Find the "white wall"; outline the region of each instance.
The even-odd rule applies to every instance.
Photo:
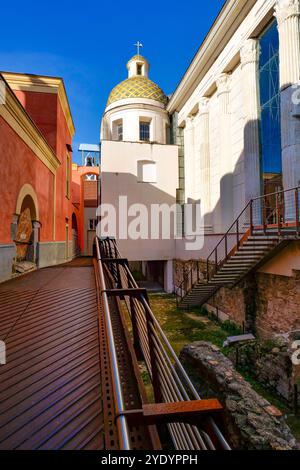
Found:
[[[101,170],[102,204],[113,204],[117,211],[117,219],[119,219],[119,196],[127,196],[128,207],[134,204],[144,204],[151,213],[151,204],[166,204],[170,206],[176,203],[176,190],[178,186],[178,150],[177,146],[137,143],[102,141],[102,161]],[[119,227],[117,223],[117,231],[118,245],[122,255],[131,261],[170,260],[174,258],[175,252],[174,232],[171,240],[124,240],[120,239]],[[148,161],[156,164],[157,179],[156,183],[139,183],[138,178],[138,161]],[[150,220],[149,222],[149,235],[150,233]],[[135,217],[127,220],[132,221]]]
[[[113,103],[108,109],[103,119],[101,135],[102,140],[116,140],[113,131],[113,123],[117,121],[123,121],[123,141],[132,142],[136,142],[140,141],[139,128],[139,122],[144,120],[150,122],[150,141],[162,144],[166,144],[166,128],[169,124],[169,120],[168,113],[165,111],[164,106],[152,100],[131,99],[129,100],[122,100],[116,103]]]

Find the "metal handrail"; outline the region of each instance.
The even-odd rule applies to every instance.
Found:
[[[101,258],[101,253],[97,236],[96,239],[96,245],[98,269],[99,269],[100,284],[103,289],[101,295],[106,326],[106,329],[108,341],[108,347],[111,369],[111,374],[113,386],[113,390],[115,409],[117,419],[119,442],[121,450],[131,450],[129,432],[126,418],[124,415],[125,409],[123,395],[119,370],[113,330],[110,314],[108,299],[105,289],[105,280]]]
[[[262,206],[259,206],[259,209],[264,211],[266,207],[266,201],[274,196],[276,199],[276,205],[280,195],[285,195],[294,192],[295,194],[295,222],[298,234],[299,216],[296,214],[299,214],[299,191],[300,187],[295,187],[286,190],[282,190],[270,193],[253,198],[252,198],[241,212],[210,254],[207,259],[208,283],[210,279],[209,272],[209,264],[213,254],[215,258],[215,272],[217,272],[220,264],[221,266],[223,261],[228,259],[228,244],[227,240],[229,235],[231,234],[231,230],[236,226],[236,233],[237,241],[236,248],[239,248],[241,242],[240,237],[245,235],[246,231],[241,231],[240,219],[250,207],[249,222],[249,235],[251,236],[255,228],[253,210],[256,202],[262,202]],[[281,235],[281,228],[284,216],[285,201],[283,196],[282,200],[283,208],[278,204],[272,212],[277,215],[278,235]],[[218,263],[218,249],[225,240],[225,258]],[[268,216],[263,213],[262,223],[265,234],[267,229]]]
[[[258,226],[254,225],[254,209],[257,204],[262,218],[262,225],[265,235],[267,231],[270,220],[270,216],[276,220],[273,226],[277,225],[278,230],[277,232],[280,237],[282,234],[282,228],[285,217],[286,202],[284,196],[294,192],[295,197],[294,200],[296,235],[300,236],[300,222],[299,218],[300,210],[300,203],[299,199],[300,191],[300,186],[285,190],[281,190],[256,197],[250,200],[240,213],[209,255],[206,260],[207,280],[209,284],[211,277],[211,266],[214,265],[213,275],[217,273],[220,268],[230,255],[231,251],[228,248],[228,237],[236,237],[236,243],[235,248],[239,248],[244,237],[248,231],[250,237]],[[197,275],[197,280],[193,282],[195,271],[193,266],[190,271],[185,275],[180,285],[175,289],[176,297],[181,300],[192,290],[195,284],[199,283],[199,272]],[[267,205],[268,199],[276,198],[276,204],[271,214],[266,214],[266,209],[273,209]],[[249,209],[249,219],[246,224],[241,222],[242,217],[246,214]],[[220,247],[224,245],[224,257],[219,261]],[[186,283],[188,287],[187,290],[183,290]],[[191,279],[190,286],[188,280]]]
[[[134,344],[139,346],[153,384],[156,402],[167,402],[197,400],[201,399],[198,393],[172,347],[158,321],[152,311],[146,295],[142,291],[138,298],[125,299],[131,319]],[[176,450],[214,449],[215,447],[209,436],[202,430],[195,426],[184,423],[167,424]],[[127,289],[138,289],[138,285],[134,279],[127,263],[116,265],[119,267],[113,273],[116,283],[121,281],[121,285]],[[103,258],[118,258],[122,259],[115,240],[105,239],[100,242],[103,253]],[[223,435],[211,417],[208,421],[216,439],[222,449],[230,450],[230,448]]]

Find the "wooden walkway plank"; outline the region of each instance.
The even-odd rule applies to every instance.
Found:
[[[7,365],[0,367],[0,449],[104,449],[103,420],[101,390],[100,351],[96,286],[91,260],[84,259],[57,267],[43,269],[0,285],[0,339],[5,341],[7,348]]]

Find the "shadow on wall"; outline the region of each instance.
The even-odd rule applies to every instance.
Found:
[[[169,194],[161,190],[154,183],[139,182],[137,175],[126,173],[117,173],[101,172],[102,213],[104,226],[104,219],[107,220],[105,212],[105,204],[112,204],[111,211],[112,217],[115,221],[112,220],[109,233],[118,239],[119,248],[122,254],[131,261],[164,260],[168,260],[173,259],[175,252],[176,216],[176,197]],[[171,213],[170,235],[168,239],[163,239],[162,222],[162,215],[158,215],[157,207],[165,204],[166,209],[174,206],[175,215]],[[150,205],[157,205],[153,212],[154,217],[151,217]],[[166,215],[170,216],[170,211],[166,210]],[[101,235],[99,229],[98,225],[98,235]],[[156,223],[159,219],[160,223]],[[103,228],[107,229],[107,225]],[[129,235],[130,239],[126,239]]]
[[[253,136],[257,137],[259,130],[259,121],[250,121],[244,126],[242,138],[246,146],[232,164],[233,171],[224,175],[220,180],[221,164],[219,160],[216,168],[211,167],[211,181],[219,180],[218,186],[210,185],[210,205],[213,209],[204,215],[204,225],[210,229],[206,233],[212,236],[205,237],[203,248],[195,252],[191,251],[185,253],[183,248],[177,243],[177,249],[174,242],[170,242],[159,244],[159,240],[135,240],[135,251],[119,236],[121,246],[129,259],[134,260],[142,259],[136,252],[140,250],[150,259],[166,259],[179,257],[185,259],[206,259],[227,230],[244,208],[251,198],[259,197],[262,190],[259,148],[258,146],[256,155],[252,150],[252,146]],[[122,206],[120,215],[124,215],[127,207],[136,204],[144,204],[148,207],[152,204],[166,204],[170,206],[176,204],[176,197],[159,189],[155,184],[145,183],[140,183],[138,178],[134,174],[105,172],[101,174],[102,203],[109,202],[118,207],[118,196],[127,196],[127,205]],[[140,234],[142,238],[151,232],[151,222],[148,216],[147,228],[144,223],[140,228]],[[236,242],[235,233],[235,228],[232,229],[232,236],[228,248],[232,248]],[[249,214],[245,214],[244,226],[249,224]],[[189,203],[196,204],[197,200],[189,199]],[[119,224],[116,224],[116,233],[119,234]],[[186,196],[189,197],[188,188],[186,188]],[[118,212],[116,219],[119,220]],[[151,250],[148,254],[147,249]]]
[[[199,259],[206,260],[207,258],[236,219],[241,213],[251,199],[258,197],[262,194],[263,190],[259,144],[255,153],[253,150],[253,138],[259,136],[259,121],[248,121],[241,132],[240,140],[245,144],[237,157],[231,154],[233,160],[231,165],[233,169],[231,173],[224,174],[220,180],[220,175],[222,168],[221,161],[217,160],[217,165],[214,164],[216,155],[211,154],[210,182],[210,203],[211,211],[204,213],[204,222],[205,232],[208,236],[204,240],[204,246],[195,257],[195,253],[189,253],[191,259]],[[236,242],[236,227],[233,227],[228,242],[228,249],[233,248]],[[241,229],[249,226],[250,213],[249,211],[244,214],[244,220]],[[187,261],[188,259],[179,247],[178,253]],[[189,199],[190,202],[197,203],[196,199]],[[236,147],[237,143],[232,141],[232,145]],[[190,188],[186,188],[186,197]]]

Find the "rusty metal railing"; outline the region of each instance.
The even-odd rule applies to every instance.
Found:
[[[120,299],[125,301],[131,325],[132,340],[137,356],[144,361],[153,387],[155,404],[181,404],[183,409],[185,403],[197,404],[199,410],[200,397],[192,382],[173,349],[164,332],[151,309],[146,290],[139,288],[129,268],[128,262],[120,256],[115,239],[103,239],[97,241],[99,264],[109,269],[115,283],[114,295],[118,295]],[[166,423],[171,439],[176,450],[207,450],[222,449],[231,450],[220,428],[215,422],[213,408],[197,422],[197,413],[196,405],[193,419],[185,420],[178,412],[178,422],[175,418],[170,422]],[[111,357],[112,372],[115,376],[115,395],[122,397],[122,388],[118,381],[118,375],[115,369],[116,362],[112,353]],[[115,406],[122,409],[122,400],[115,400]],[[123,424],[123,431],[126,433],[126,417]],[[126,416],[126,410],[122,410],[121,415]],[[113,341],[113,332],[108,332],[111,336]],[[106,316],[109,317],[109,309]],[[113,344],[111,346],[113,352]]]
[[[208,282],[217,274],[224,264],[246,240],[250,235],[261,234],[267,236],[278,236],[278,238],[295,237],[300,237],[300,187],[296,187],[288,190],[279,191],[261,196],[250,200],[215,247],[206,260],[206,282]],[[200,275],[198,264],[197,268],[193,267],[186,273],[184,274],[183,279],[179,286],[174,289],[179,304],[187,294],[201,281],[205,282]]]
[[[118,367],[117,354],[115,346],[114,334],[111,319],[107,294],[105,290],[106,284],[103,269],[99,240],[96,238],[96,247],[98,268],[99,272],[100,284],[103,288],[101,295],[101,301],[104,314],[107,333],[109,357],[110,359],[110,366],[113,389],[115,411],[117,418],[118,435],[121,450],[130,450],[130,444],[128,427],[126,417],[124,414],[125,408],[121,383],[119,371]]]

